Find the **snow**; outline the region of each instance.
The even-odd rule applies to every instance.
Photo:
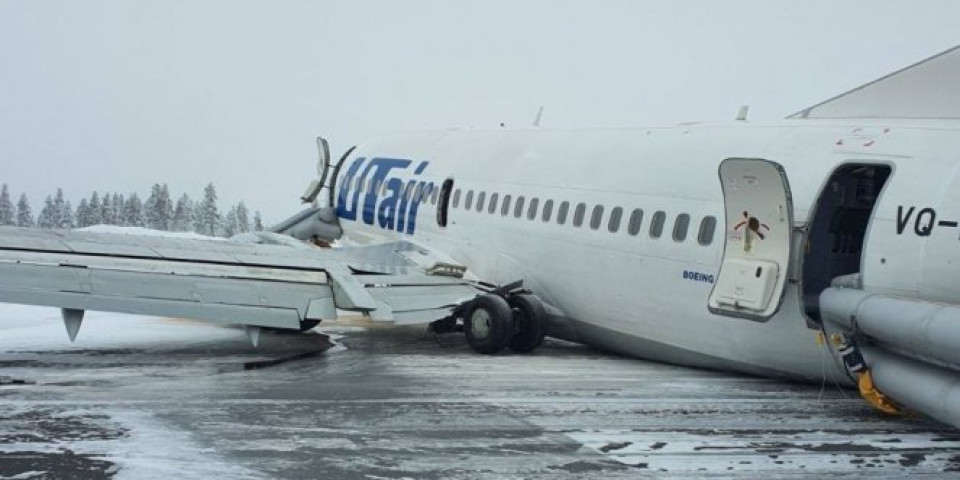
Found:
[[[74,231],[97,233],[149,236],[173,238],[180,238],[215,241],[227,241],[227,239],[202,235],[194,232],[177,232],[156,230],[140,227],[125,227],[101,224],[77,229]]]

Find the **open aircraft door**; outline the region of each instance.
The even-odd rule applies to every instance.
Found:
[[[791,194],[787,177],[781,165],[766,159],[726,159],[720,164],[719,172],[724,198],[726,224],[724,251],[720,270],[708,302],[708,309],[716,314],[762,320],[768,319],[779,309],[785,289],[788,268],[791,257],[793,223]]]

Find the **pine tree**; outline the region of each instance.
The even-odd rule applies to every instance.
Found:
[[[173,230],[186,232],[193,230],[193,203],[187,194],[183,194],[177,202],[176,207],[174,211],[172,225]]]
[[[35,224],[31,208],[27,197],[24,192],[20,197],[17,206],[17,225],[20,227],[33,227]]]
[[[123,226],[145,227],[144,209],[143,205],[138,195],[134,192],[126,199],[123,210]]]
[[[156,212],[158,224],[158,229],[166,231],[172,230],[173,224],[174,209],[172,200],[170,196],[168,185],[164,183],[161,188],[156,207]]]
[[[159,217],[158,208],[161,185],[154,183],[151,189],[151,192],[144,204],[143,208],[146,221],[146,227],[159,230]]]
[[[86,199],[84,197],[81,201],[77,208],[76,215],[76,225],[82,228],[91,225],[89,222],[89,212],[90,208]]]
[[[204,197],[197,209],[201,228],[199,233],[211,236],[218,236],[220,232],[222,219],[217,207],[217,196],[215,187],[211,181],[204,189]]]
[[[44,206],[39,214],[37,222],[39,228],[49,229],[53,228],[54,224],[55,208],[53,199],[49,194],[44,201]]]
[[[15,225],[15,214],[14,207],[10,199],[8,188],[7,184],[3,184],[0,188],[0,226],[10,226]]]
[[[125,225],[124,216],[125,200],[123,195],[115,192],[112,196],[112,210],[110,214],[111,222],[112,225]]]
[[[96,225],[104,223],[103,218],[103,208],[98,192],[93,191],[89,203],[89,207],[86,213],[86,217],[87,225]],[[105,199],[109,198],[105,195]]]
[[[63,229],[70,229],[75,228],[76,224],[75,217],[70,201],[66,201],[63,207],[60,211],[60,222],[56,228]]]
[[[233,205],[227,214],[223,222],[223,232],[225,237],[229,238],[240,233],[239,228],[238,216],[237,211],[237,207]]]
[[[61,228],[68,216],[66,202],[61,188],[58,188],[55,196],[53,200],[53,209],[51,217],[51,226],[48,228]]]
[[[238,233],[245,233],[250,231],[249,212],[243,201],[240,201],[236,207],[236,213],[237,225]]]
[[[255,211],[254,218],[254,231],[259,232],[263,231],[264,230],[260,211]]]
[[[112,216],[113,212],[113,206],[112,199],[111,195],[105,193],[103,199],[100,216],[101,223],[108,225],[114,225],[115,223]]]

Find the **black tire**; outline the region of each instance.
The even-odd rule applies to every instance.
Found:
[[[468,344],[476,351],[483,354],[495,354],[499,352],[507,345],[513,330],[513,313],[506,300],[501,297],[490,294],[486,294],[476,298],[466,310],[464,317],[464,329]]]
[[[533,295],[514,295],[507,301],[513,312],[515,331],[508,345],[511,350],[518,353],[529,353],[541,345],[545,337],[546,323],[546,314],[542,302]]]

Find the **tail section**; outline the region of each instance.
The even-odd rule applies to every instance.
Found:
[[[946,51],[844,93],[792,115],[788,118],[922,118],[960,119],[960,45]]]

